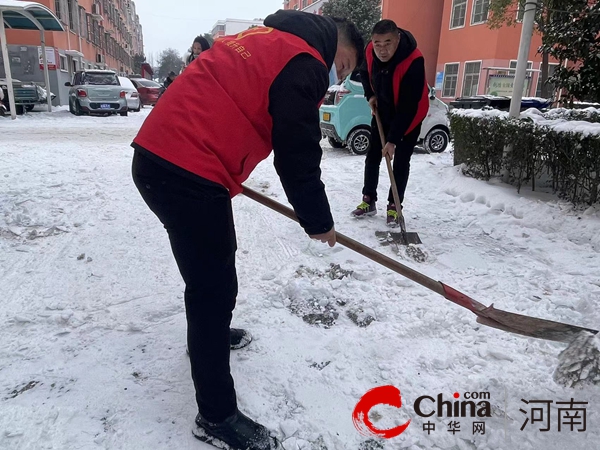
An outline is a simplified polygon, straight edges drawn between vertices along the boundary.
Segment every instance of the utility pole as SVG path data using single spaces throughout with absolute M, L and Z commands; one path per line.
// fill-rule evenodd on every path
M 527 70 L 527 63 L 533 34 L 536 10 L 538 5 L 538 0 L 527 0 L 524 6 L 524 13 L 516 71 L 512 96 L 509 112 L 509 117 L 514 118 L 519 117 L 520 113 L 523 92 Z M 504 146 L 503 157 L 505 161 L 512 150 L 512 146 Z M 509 175 L 508 170 L 505 165 L 503 172 L 503 178 L 505 182 L 508 182 Z

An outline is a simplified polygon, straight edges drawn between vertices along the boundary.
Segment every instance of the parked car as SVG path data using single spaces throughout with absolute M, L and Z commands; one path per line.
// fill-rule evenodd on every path
M 36 86 L 38 93 L 39 103 L 42 104 L 47 104 L 47 93 L 48 91 L 39 85 L 36 85 Z M 56 95 L 51 92 L 50 93 L 50 99 L 53 100 L 56 98 Z M 27 109 L 32 111 L 33 107 L 32 105 L 31 109 Z
M 126 92 L 119 83 L 117 75 L 114 71 L 106 70 L 85 70 L 75 72 L 72 83 L 66 82 L 65 86 L 70 87 L 69 94 L 69 109 L 71 113 L 75 115 L 90 114 L 114 114 L 118 113 L 122 116 L 127 116 L 128 112 L 126 97 Z
M 129 78 L 119 76 L 118 79 L 121 86 L 126 93 L 126 100 L 129 111 L 139 112 L 141 107 L 141 101 L 137 90 L 134 85 Z
M 364 90 L 358 73 L 351 74 L 342 82 L 329 88 L 323 104 L 320 109 L 320 123 L 323 136 L 327 137 L 330 144 L 335 148 L 348 147 L 354 154 L 363 155 L 367 153 L 370 147 L 371 125 L 372 116 L 369 105 L 364 96 Z M 434 88 L 430 88 L 430 105 L 428 114 L 423 123 L 418 144 L 422 145 L 429 152 L 442 152 L 447 148 L 450 138 L 449 121 L 447 116 L 448 106 L 436 97 Z
M 7 110 L 7 108 L 5 107 L 3 102 L 4 98 L 4 92 L 1 86 L 0 87 L 0 116 L 4 116 Z
M 450 109 L 477 109 L 490 108 L 505 111 L 509 111 L 511 101 L 511 97 L 490 95 L 477 95 L 479 96 L 464 97 L 460 97 L 451 102 L 450 103 Z M 542 99 L 538 98 L 524 97 L 521 102 L 521 106 L 520 110 L 523 111 L 530 108 L 543 109 L 551 107 L 553 102 L 552 99 Z
M 131 78 L 131 80 L 138 92 L 141 100 L 142 105 L 149 105 L 154 106 L 157 102 L 160 95 L 164 89 L 164 87 L 158 83 L 154 81 L 143 78 Z
M 23 82 L 13 78 L 12 81 L 14 95 L 16 114 L 22 114 L 26 111 L 31 111 L 35 105 L 42 102 L 39 95 L 38 86 L 30 82 Z M 3 92 L 3 98 L 2 102 L 4 106 L 4 110 L 9 111 L 10 107 L 8 95 L 8 81 L 3 77 L 0 81 L 0 88 Z

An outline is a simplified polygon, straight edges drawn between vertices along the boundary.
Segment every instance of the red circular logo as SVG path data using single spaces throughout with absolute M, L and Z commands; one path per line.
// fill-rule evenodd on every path
M 383 404 L 399 408 L 402 406 L 402 402 L 400 390 L 393 386 L 389 385 L 374 388 L 370 390 L 360 399 L 355 408 L 352 416 L 354 425 L 361 434 L 367 436 L 374 436 L 389 439 L 396 437 L 403 433 L 410 424 L 411 420 L 401 425 L 393 428 L 381 430 L 376 428 L 370 420 L 368 416 L 369 411 L 376 405 Z

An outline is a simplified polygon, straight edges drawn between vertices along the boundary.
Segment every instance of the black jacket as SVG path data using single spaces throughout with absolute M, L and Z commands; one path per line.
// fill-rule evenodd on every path
M 426 81 L 424 62 L 422 57 L 415 59 L 407 70 L 400 83 L 399 96 L 397 105 L 394 100 L 393 79 L 395 68 L 410 55 L 417 47 L 416 40 L 409 31 L 399 29 L 401 37 L 399 45 L 392 59 L 386 63 L 381 62 L 373 53 L 373 63 L 372 80 L 369 79 L 368 69 L 365 62 L 361 70 L 361 76 L 366 98 L 370 99 L 374 94 L 377 98 L 378 108 L 387 141 L 398 145 L 402 140 L 416 115 Z
M 337 28 L 334 22 L 329 18 L 293 10 L 281 10 L 265 18 L 264 25 L 293 34 L 303 39 L 320 53 L 328 67 L 309 54 L 298 55 L 289 62 L 272 83 L 269 93 L 269 112 L 272 117 L 272 140 L 274 155 L 274 164 L 288 199 L 307 234 L 320 234 L 329 231 L 333 226 L 333 220 L 321 178 L 320 163 L 323 151 L 320 146 L 321 134 L 319 122 L 319 105 L 326 93 L 329 85 L 329 74 L 337 49 Z M 134 148 L 184 177 L 191 178 L 205 184 L 214 184 L 210 181 L 199 177 L 155 156 L 134 142 Z
M 328 67 L 308 54 L 299 55 L 289 62 L 272 84 L 269 95 L 269 111 L 273 119 L 272 139 L 274 154 L 274 164 L 290 203 L 293 207 L 301 225 L 308 234 L 318 234 L 328 232 L 333 226 L 333 220 L 323 184 L 321 180 L 320 162 L 322 157 L 322 150 L 320 146 L 321 134 L 319 122 L 319 105 L 326 93 L 329 85 L 329 74 L 337 49 L 337 28 L 332 20 L 322 16 L 290 10 L 281 10 L 265 18 L 264 25 L 293 34 L 303 39 L 321 54 Z

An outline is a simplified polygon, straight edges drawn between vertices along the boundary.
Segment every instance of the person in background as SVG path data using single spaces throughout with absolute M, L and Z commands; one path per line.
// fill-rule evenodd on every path
M 177 76 L 177 75 L 174 71 L 170 71 L 168 75 L 163 84 L 164 88 L 166 89 L 170 86 Z
M 210 44 L 207 39 L 202 36 L 197 36 L 194 40 L 191 53 L 187 58 L 185 67 L 189 66 L 203 51 L 210 49 Z
M 410 160 L 421 130 L 421 124 L 427 115 L 429 107 L 429 93 L 425 73 L 424 57 L 417 47 L 417 42 L 410 32 L 399 28 L 392 20 L 383 20 L 374 25 L 372 38 L 365 51 L 366 62 L 361 71 L 361 80 L 374 117 L 377 110 L 382 123 L 383 132 L 386 142 L 382 142 L 376 119 L 373 117 L 371 125 L 371 145 L 365 160 L 363 195 L 362 201 L 352 213 L 355 218 L 376 215 L 377 190 L 381 160 L 386 154 L 393 158 L 393 174 L 398 190 L 400 205 L 396 205 L 390 188 L 388 197 L 387 214 L 387 224 L 391 227 L 399 226 L 397 208 L 401 208 L 409 176 Z

